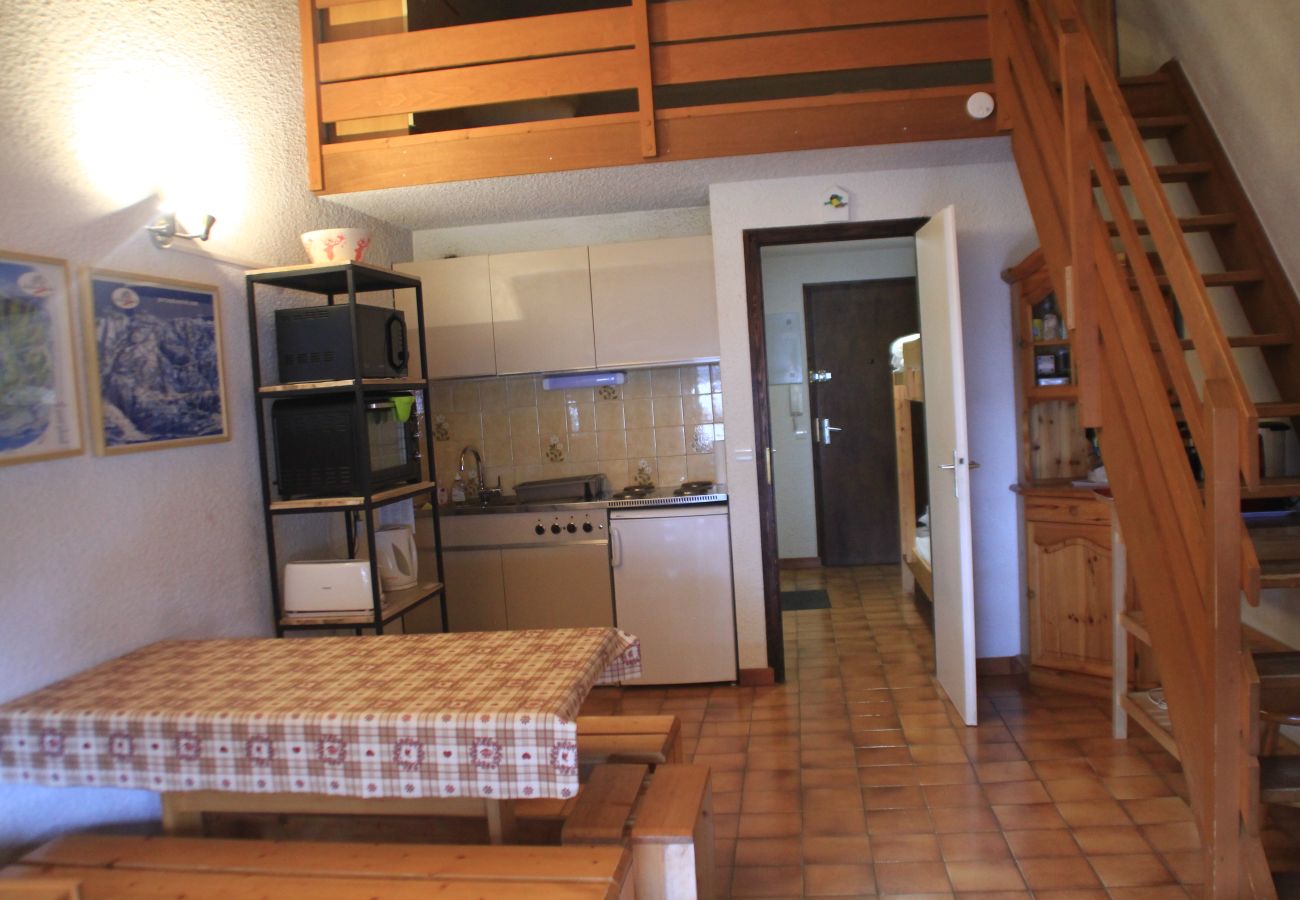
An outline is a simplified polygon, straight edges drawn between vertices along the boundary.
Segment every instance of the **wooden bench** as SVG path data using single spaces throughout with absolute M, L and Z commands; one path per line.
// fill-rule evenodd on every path
M 562 844 L 625 844 L 627 828 L 635 810 L 648 772 L 648 765 L 607 763 L 595 766 L 590 778 L 580 791 L 573 809 L 563 825 Z
M 317 896 L 340 900 L 426 898 L 435 894 L 444 900 L 474 900 L 485 897 L 538 897 L 583 900 L 633 900 L 632 853 L 624 846 L 578 847 L 280 842 L 163 837 L 84 836 L 62 837 L 26 854 L 18 863 L 0 871 L 0 897 L 78 897 L 68 886 L 78 884 L 81 898 L 183 896 L 190 900 L 212 898 Z M 38 893 L 43 884 L 62 892 Z
M 635 864 L 636 897 L 640 900 L 710 900 L 714 897 L 714 834 L 710 771 L 707 766 L 670 764 L 658 767 L 638 807 L 631 835 Z
M 680 723 L 675 715 L 617 715 L 613 716 L 579 716 L 577 720 L 579 765 L 586 768 L 603 763 L 642 763 L 652 767 L 667 763 L 682 762 Z

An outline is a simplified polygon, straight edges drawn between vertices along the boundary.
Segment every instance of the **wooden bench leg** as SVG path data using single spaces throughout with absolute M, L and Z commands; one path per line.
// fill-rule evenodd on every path
M 490 843 L 495 845 L 516 843 L 517 835 L 517 822 L 513 800 L 484 800 L 488 826 Z
M 657 769 L 640 807 L 632 833 L 637 899 L 642 900 L 711 900 L 714 896 L 714 834 L 711 786 L 708 767 L 691 765 L 664 765 Z
M 184 792 L 168 792 L 161 794 L 162 814 L 162 828 L 166 834 L 174 836 L 188 836 L 199 837 L 203 836 L 203 816 L 202 809 L 188 802 L 189 796 Z

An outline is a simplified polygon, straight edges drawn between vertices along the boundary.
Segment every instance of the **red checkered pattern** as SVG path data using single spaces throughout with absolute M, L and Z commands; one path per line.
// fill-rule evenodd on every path
M 613 628 L 285 640 L 162 641 L 0 706 L 0 780 L 41 785 L 92 785 L 174 791 L 304 792 L 356 797 L 570 797 L 577 791 L 576 714 L 592 685 L 640 675 L 639 646 L 635 639 Z

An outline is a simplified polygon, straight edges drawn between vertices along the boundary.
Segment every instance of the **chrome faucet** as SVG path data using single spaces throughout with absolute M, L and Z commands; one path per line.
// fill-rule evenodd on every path
M 472 445 L 466 445 L 461 451 L 459 459 L 459 473 L 464 480 L 466 472 L 466 454 L 472 454 L 475 462 L 475 477 L 473 482 L 474 494 L 476 498 L 481 497 L 485 488 L 483 462 L 481 452 Z

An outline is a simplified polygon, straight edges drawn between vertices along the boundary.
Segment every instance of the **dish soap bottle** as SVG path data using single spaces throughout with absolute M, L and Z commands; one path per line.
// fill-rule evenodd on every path
M 451 489 L 451 501 L 454 503 L 463 503 L 466 499 L 466 485 L 459 473 L 454 480 Z

